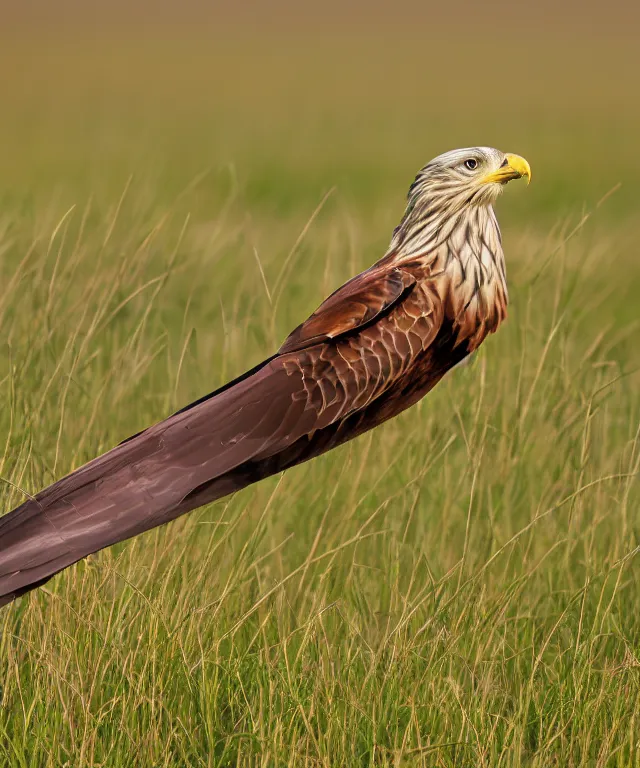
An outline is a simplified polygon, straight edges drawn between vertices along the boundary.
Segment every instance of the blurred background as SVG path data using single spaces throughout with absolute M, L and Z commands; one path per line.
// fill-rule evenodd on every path
M 632 212 L 637 198 L 632 182 L 638 171 L 638 4 L 619 2 L 554 3 L 304 2 L 196 2 L 116 3 L 28 1 L 2 4 L 0 65 L 2 110 L 0 170 L 3 195 L 27 196 L 37 178 L 39 194 L 64 193 L 65 188 L 96 193 L 107 183 L 123 184 L 129 174 L 154 174 L 159 194 L 169 196 L 206 169 L 216 172 L 232 165 L 240 188 L 253 209 L 285 206 L 300 195 L 315 202 L 333 185 L 347 201 L 374 206 L 389 191 L 402 207 L 402 196 L 419 165 L 448 148 L 486 143 L 527 156 L 533 164 L 536 182 L 529 195 L 509 204 L 556 219 L 598 200 L 617 183 L 623 183 L 607 213 L 623 215 Z

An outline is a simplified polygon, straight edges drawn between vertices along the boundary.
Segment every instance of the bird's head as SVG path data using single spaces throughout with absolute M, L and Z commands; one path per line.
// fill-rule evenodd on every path
M 407 207 L 402 221 L 394 235 L 404 241 L 413 240 L 415 235 L 419 234 L 418 240 L 424 243 L 426 235 L 449 231 L 461 214 L 479 207 L 487 207 L 494 203 L 506 184 L 511 180 L 526 177 L 529 183 L 531 176 L 530 165 L 523 157 L 488 147 L 474 147 L 449 151 L 433 159 L 421 169 L 409 190 Z
M 409 192 L 409 200 L 413 197 L 423 198 L 427 202 L 450 204 L 455 201 L 459 205 L 485 205 L 494 203 L 507 182 L 525 176 L 530 183 L 531 171 L 528 162 L 521 156 L 486 147 L 475 147 L 449 151 L 433 159 L 419 172 Z

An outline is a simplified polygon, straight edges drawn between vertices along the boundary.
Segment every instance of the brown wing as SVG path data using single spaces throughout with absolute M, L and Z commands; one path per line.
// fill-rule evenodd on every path
M 373 268 L 354 278 L 328 297 L 312 315 L 292 332 L 279 350 L 280 354 L 296 351 L 358 330 L 376 321 L 390 312 L 393 307 L 410 293 L 416 284 L 416 278 L 408 272 L 397 268 L 387 272 L 382 272 Z
M 226 387 L 136 436 L 59 481 L 0 519 L 0 605 L 46 581 L 54 574 L 91 553 L 166 522 L 194 508 L 333 447 L 401 410 L 401 405 L 375 411 L 371 404 L 400 384 L 413 362 L 429 348 L 443 317 L 436 295 L 418 286 L 411 274 L 395 269 L 388 272 L 370 270 L 338 291 L 287 339 L 279 354 Z

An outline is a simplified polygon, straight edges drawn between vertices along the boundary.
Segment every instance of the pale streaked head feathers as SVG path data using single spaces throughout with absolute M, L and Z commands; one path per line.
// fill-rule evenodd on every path
M 418 249 L 435 247 L 454 230 L 461 220 L 474 209 L 491 207 L 508 181 L 525 175 L 530 180 L 531 173 L 527 161 L 517 155 L 508 154 L 489 147 L 473 147 L 453 150 L 440 155 L 432 160 L 420 170 L 409 190 L 407 207 L 400 225 L 396 228 L 390 250 L 402 251 L 403 255 L 414 255 Z

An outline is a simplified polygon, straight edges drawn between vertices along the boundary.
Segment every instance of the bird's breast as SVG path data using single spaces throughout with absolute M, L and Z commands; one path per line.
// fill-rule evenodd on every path
M 443 304 L 446 318 L 451 322 L 459 344 L 465 342 L 473 352 L 489 333 L 495 332 L 505 317 L 508 299 L 504 261 L 499 232 L 490 218 L 482 228 L 479 223 L 474 227 L 461 227 L 439 248 L 432 265 L 433 284 Z

